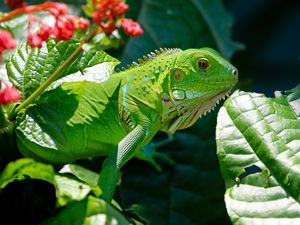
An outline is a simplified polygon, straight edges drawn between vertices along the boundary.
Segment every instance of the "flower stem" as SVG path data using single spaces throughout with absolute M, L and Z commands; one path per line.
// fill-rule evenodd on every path
M 54 7 L 56 3 L 52 2 L 47 2 L 40 4 L 36 5 L 32 5 L 26 6 L 19 8 L 16 9 L 11 11 L 4 16 L 2 17 L 0 17 L 0 22 L 3 22 L 9 20 L 17 15 L 24 13 L 30 13 L 40 11 L 42 11 L 48 8 Z
M 60 67 L 49 76 L 47 80 L 42 83 L 34 92 L 19 105 L 13 110 L 9 113 L 8 118 L 11 121 L 15 120 L 15 118 L 18 112 L 27 107 L 37 98 L 38 98 L 49 85 L 55 81 L 64 70 L 74 62 L 79 55 L 83 50 L 82 45 L 88 42 L 96 35 L 98 31 L 98 27 L 95 27 L 87 37 L 85 40 L 82 40 L 77 48 L 66 60 Z

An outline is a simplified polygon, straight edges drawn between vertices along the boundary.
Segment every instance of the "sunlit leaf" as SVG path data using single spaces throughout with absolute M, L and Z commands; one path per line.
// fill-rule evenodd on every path
M 9 163 L 0 175 L 0 188 L 3 188 L 8 184 L 14 181 L 18 181 L 26 179 L 38 179 L 46 181 L 55 184 L 55 180 L 54 177 L 55 173 L 53 167 L 50 165 L 45 164 L 37 162 L 32 159 L 26 158 L 22 159 L 20 159 L 14 162 Z
M 275 98 L 268 98 L 261 94 L 251 93 L 236 91 L 225 104 L 219 113 L 217 131 L 218 154 L 221 166 L 222 173 L 227 186 L 225 197 L 228 212 L 233 224 L 298 224 L 300 221 L 300 194 L 299 190 L 300 182 L 300 160 L 299 156 L 300 146 L 300 124 L 299 120 L 300 110 L 300 84 L 292 90 L 283 93 L 275 92 Z
M 19 46 L 15 54 L 11 56 L 6 65 L 9 79 L 12 83 L 19 90 L 22 92 L 23 99 L 27 98 L 35 90 L 52 74 L 56 71 L 77 48 L 80 43 L 73 41 L 64 41 L 56 42 L 52 38 L 48 42 L 43 44 L 42 48 L 31 48 L 25 43 Z M 118 64 L 119 61 L 108 55 L 100 49 L 94 48 L 90 48 L 82 52 L 79 56 L 72 64 L 64 69 L 59 77 L 65 79 L 62 81 L 69 81 L 88 80 L 98 82 L 106 79 L 111 73 L 115 65 Z M 97 67 L 97 72 L 91 68 Z M 56 86 L 62 82 L 57 81 Z
M 130 224 L 119 211 L 114 208 L 106 203 L 104 201 L 94 197 L 89 197 L 80 201 L 74 202 L 70 204 L 65 208 L 60 211 L 58 215 L 42 223 L 42 225 L 58 225 L 62 224 L 67 225 L 82 225 L 80 224 L 89 225 L 96 225 L 103 224 L 112 225 L 116 224 L 123 225 L 128 225 Z

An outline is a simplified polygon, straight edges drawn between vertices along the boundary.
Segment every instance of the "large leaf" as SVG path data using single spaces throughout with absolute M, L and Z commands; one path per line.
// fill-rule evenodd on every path
M 38 179 L 46 181 L 55 184 L 55 181 L 54 176 L 55 174 L 54 170 L 52 166 L 37 162 L 32 159 L 19 159 L 18 161 L 12 162 L 4 169 L 0 175 L 0 188 L 3 188 L 8 184 L 14 181 L 18 181 L 26 179 Z
M 222 172 L 227 188 L 225 199 L 228 212 L 233 224 L 300 224 L 300 159 L 299 155 L 300 147 L 300 84 L 297 87 L 290 91 L 284 93 L 276 92 L 274 99 L 268 98 L 261 94 L 252 93 L 248 93 L 237 91 L 233 94 L 220 111 L 218 117 L 217 134 L 218 154 Z
M 233 21 L 232 17 L 226 12 L 220 0 L 192 0 L 188 1 L 176 0 L 168 0 L 164 1 L 156 0 L 143 0 L 141 4 L 137 19 L 141 24 L 145 32 L 144 35 L 129 40 L 123 53 L 123 61 L 127 63 L 142 55 L 161 47 L 173 47 L 185 49 L 188 48 L 211 47 L 219 50 L 225 57 L 230 58 L 235 51 L 241 48 L 241 45 L 235 42 L 231 38 L 231 28 Z M 127 1 L 134 6 L 136 2 Z
M 55 186 L 58 206 L 66 205 L 66 207 L 61 209 L 57 215 L 47 220 L 44 224 L 64 224 L 68 225 L 85 224 L 91 225 L 95 224 L 130 224 L 117 209 L 106 203 L 104 201 L 89 195 L 91 188 L 89 185 L 70 177 L 60 175 L 55 173 L 52 166 L 35 161 L 32 159 L 24 158 L 11 163 L 3 171 L 0 176 L 0 188 L 3 189 L 9 184 L 15 181 L 34 179 L 44 180 Z M 74 167 L 73 170 L 79 170 L 79 168 Z M 5 212 L 12 214 L 12 212 L 8 211 Z M 15 199 L 11 199 L 11 201 L 15 201 Z M 88 171 L 89 174 L 93 173 Z M 17 221 L 14 218 L 13 221 Z
M 99 178 L 99 174 L 85 168 L 81 166 L 74 164 L 67 164 L 58 172 L 63 173 L 70 173 L 77 177 L 79 179 L 85 182 L 90 185 L 95 186 L 97 185 L 97 182 Z
M 54 186 L 56 190 L 57 201 L 58 205 L 62 206 L 66 204 L 71 201 L 80 200 L 84 199 L 91 191 L 98 195 L 100 194 L 100 189 L 95 185 L 90 185 L 86 183 L 80 181 L 71 177 L 56 173 L 51 165 L 45 164 L 34 160 L 29 158 L 22 158 L 8 164 L 5 168 L 0 175 L 0 189 L 4 188 L 9 184 L 13 182 L 18 181 L 29 179 L 35 179 L 42 180 L 48 182 Z M 93 173 L 89 171 L 85 170 L 91 173 Z
M 119 211 L 108 204 L 102 200 L 90 196 L 90 197 L 84 199 L 80 201 L 74 202 L 68 205 L 67 207 L 60 211 L 60 213 L 54 217 L 47 220 L 41 225 L 58 225 L 62 224 L 67 225 L 96 225 L 103 224 L 112 225 L 116 224 L 123 225 L 128 225 L 130 224 Z
M 23 98 L 25 99 L 49 77 L 53 72 L 57 70 L 76 49 L 79 43 L 71 41 L 67 42 L 65 41 L 55 42 L 52 38 L 46 43 L 44 44 L 42 48 L 30 48 L 25 42 L 19 47 L 14 55 L 12 55 L 6 65 L 9 79 L 22 93 Z M 82 52 L 76 60 L 69 67 L 65 68 L 59 78 L 65 77 L 66 80 L 89 80 L 98 82 L 108 77 L 108 76 L 112 71 L 115 66 L 119 61 L 108 55 L 100 49 L 92 48 L 88 48 Z

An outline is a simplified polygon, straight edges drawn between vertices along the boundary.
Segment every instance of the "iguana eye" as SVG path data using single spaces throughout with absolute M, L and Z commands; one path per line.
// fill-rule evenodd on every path
M 209 67 L 209 61 L 207 59 L 201 58 L 203 59 L 199 59 L 198 64 L 198 68 L 204 71 Z

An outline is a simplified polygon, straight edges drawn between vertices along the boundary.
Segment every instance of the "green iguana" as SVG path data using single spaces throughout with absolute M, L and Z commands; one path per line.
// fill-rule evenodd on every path
M 199 117 L 209 111 L 223 98 L 228 95 L 231 88 L 237 83 L 238 75 L 237 69 L 215 51 L 207 48 L 183 50 L 177 49 L 163 49 L 149 54 L 126 70 L 112 74 L 107 80 L 100 83 L 86 81 L 68 82 L 62 84 L 59 88 L 45 92 L 40 98 L 35 105 L 28 108 L 24 116 L 19 119 L 16 131 L 19 147 L 23 155 L 58 164 L 63 164 L 72 162 L 78 159 L 105 155 L 109 155 L 103 165 L 98 183 L 103 191 L 102 197 L 107 201 L 111 200 L 119 175 L 120 168 L 133 156 L 143 159 L 147 158 L 140 149 L 151 141 L 154 135 L 159 131 L 163 131 L 170 135 L 177 130 L 187 128 L 196 122 Z M 154 159 L 148 159 L 151 163 Z

